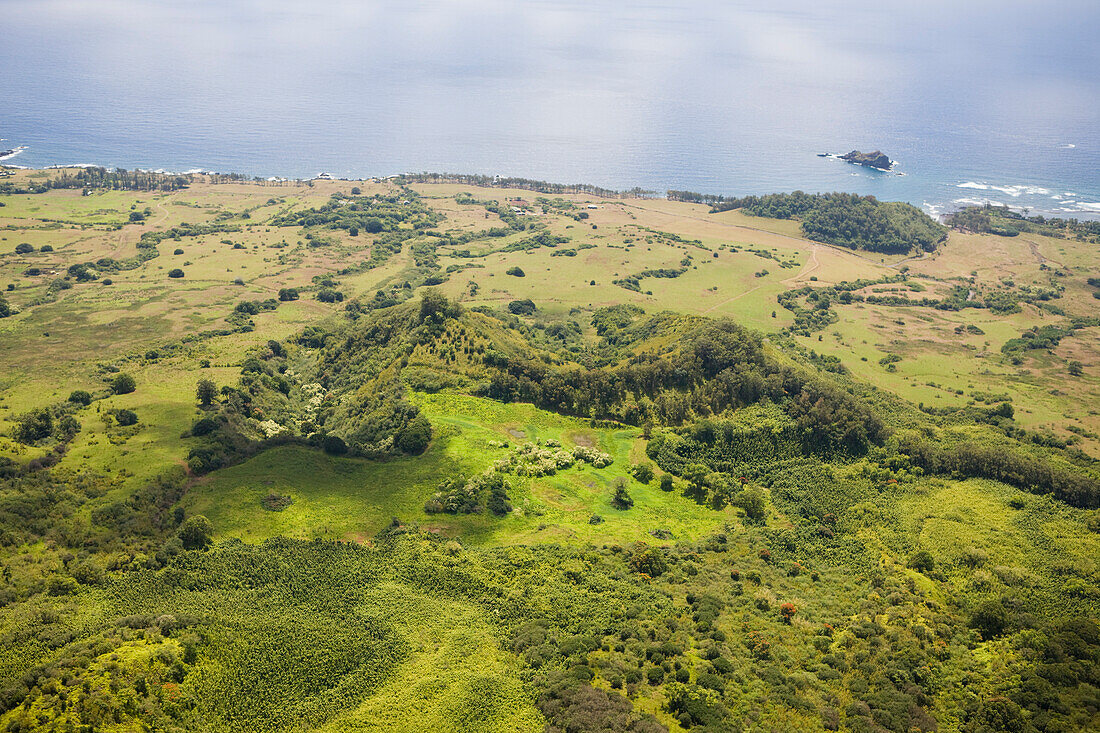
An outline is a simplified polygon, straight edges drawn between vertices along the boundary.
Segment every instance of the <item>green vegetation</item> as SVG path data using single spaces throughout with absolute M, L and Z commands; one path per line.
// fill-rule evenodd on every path
M 797 191 L 790 194 L 775 194 L 728 199 L 715 203 L 713 211 L 741 210 L 754 216 L 782 219 L 800 219 L 802 232 L 810 239 L 855 249 L 896 254 L 914 251 L 931 251 L 946 237 L 946 230 L 922 211 L 908 204 L 897 202 L 881 202 L 873 197 L 842 193 L 810 194 Z
M 13 173 L 0 192 L 9 226 L 0 249 L 0 271 L 9 281 L 0 365 L 0 730 L 325 731 L 372 730 L 559 731 L 1068 731 L 1100 726 L 1100 436 L 1093 252 L 1077 240 L 1029 232 L 1034 262 L 996 249 L 1011 239 L 955 231 L 929 248 L 890 205 L 821 197 L 821 218 L 800 211 L 801 224 L 631 197 L 590 200 L 592 189 L 426 176 L 382 182 L 270 183 L 91 170 Z M 810 219 L 827 228 L 851 220 L 846 246 L 885 243 L 897 267 L 793 237 Z M 186 240 L 186 278 L 170 278 L 157 246 Z M 793 197 L 760 197 L 760 206 L 794 205 Z
M 1009 237 L 1014 237 L 1022 233 L 1033 233 L 1062 238 L 1069 237 L 1084 241 L 1095 242 L 1100 241 L 1100 222 L 1074 219 L 1048 218 L 1040 215 L 1030 216 L 1012 210 L 1005 206 L 984 205 L 986 206 L 970 206 L 953 213 L 948 217 L 948 224 L 954 228 Z

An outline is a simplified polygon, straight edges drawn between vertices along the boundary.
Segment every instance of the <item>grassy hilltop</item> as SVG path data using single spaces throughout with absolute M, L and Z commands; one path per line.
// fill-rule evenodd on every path
M 677 191 L 665 200 L 523 181 L 435 175 L 373 181 L 259 182 L 232 176 L 167 176 L 94 170 L 6 171 L 0 185 L 0 731 L 672 730 L 1067 731 L 1100 726 L 1100 327 L 1096 232 L 1086 224 L 1021 219 L 1001 210 L 966 212 L 948 230 L 909 206 L 844 195 L 785 194 L 730 200 Z

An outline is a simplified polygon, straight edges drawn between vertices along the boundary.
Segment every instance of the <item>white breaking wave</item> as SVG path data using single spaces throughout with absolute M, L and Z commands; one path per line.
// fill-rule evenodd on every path
M 1100 213 L 1100 202 L 1080 202 L 1076 204 L 1079 209 L 1090 212 L 1095 212 Z
M 138 171 L 163 175 L 179 175 L 200 174 L 204 174 L 208 172 L 206 169 L 196 168 L 180 172 L 161 168 L 152 170 L 139 168 Z
M 1007 204 L 1002 202 L 986 198 L 981 199 L 969 198 L 954 199 L 954 203 L 969 206 L 983 206 L 987 205 L 998 206 L 1007 206 Z
M 1039 186 L 1023 185 L 1010 185 L 1002 186 L 971 181 L 968 181 L 957 185 L 958 188 L 981 190 L 995 190 L 1006 194 L 1015 198 L 1025 195 L 1033 196 L 1050 194 L 1050 190 Z
M 1072 149 L 1076 148 L 1076 144 L 1064 144 L 1060 146 L 1060 147 L 1064 149 Z
M 934 204 L 927 202 L 922 202 L 922 207 L 928 212 L 929 216 L 938 222 L 943 223 L 944 221 L 944 217 L 943 206 Z

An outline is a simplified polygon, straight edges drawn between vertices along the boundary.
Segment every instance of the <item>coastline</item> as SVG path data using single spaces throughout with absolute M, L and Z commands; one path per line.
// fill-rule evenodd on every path
M 858 162 L 847 161 L 836 153 L 816 153 L 815 158 L 834 159 L 857 167 L 851 174 L 866 180 L 883 182 L 903 177 L 910 181 L 922 183 L 915 195 L 893 194 L 880 190 L 867 191 L 867 186 L 848 186 L 841 183 L 828 186 L 762 186 L 738 195 L 762 194 L 799 189 L 814 193 L 845 191 L 874 196 L 882 201 L 904 201 L 923 210 L 935 219 L 942 221 L 948 214 L 969 206 L 1002 206 L 1018 213 L 1040 214 L 1052 218 L 1100 220 L 1100 192 L 1081 194 L 1070 189 L 1079 188 L 1076 184 L 1026 183 L 999 183 L 983 178 L 957 178 L 953 181 L 928 181 L 907 172 L 881 169 Z M 168 175 L 189 175 L 196 174 L 241 175 L 269 182 L 317 180 L 318 174 L 304 176 L 272 174 L 235 173 L 211 167 L 193 165 L 174 170 L 169 167 L 153 167 L 135 166 L 129 170 Z M 8 161 L 27 150 L 26 146 L 19 146 L 9 157 L 0 160 L 0 167 L 16 170 L 52 170 L 80 168 L 104 168 L 113 169 L 123 167 L 93 163 L 43 163 L 23 165 Z M 384 180 L 402 176 L 420 174 L 407 171 L 382 175 L 327 174 L 331 180 L 358 181 Z M 522 177 L 505 174 L 487 174 L 485 178 L 518 180 Z M 661 192 L 673 186 L 652 186 Z M 875 173 L 861 174 L 858 169 L 870 169 Z M 303 166 L 307 169 L 318 170 L 318 166 Z

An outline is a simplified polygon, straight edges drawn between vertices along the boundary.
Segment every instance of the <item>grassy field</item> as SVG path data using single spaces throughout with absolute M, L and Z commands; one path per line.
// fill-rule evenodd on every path
M 202 514 L 211 518 L 221 537 L 237 537 L 253 543 L 279 535 L 367 541 L 394 518 L 416 522 L 429 531 L 488 545 L 541 542 L 622 543 L 654 539 L 647 533 L 663 529 L 679 540 L 694 540 L 711 533 L 736 516 L 685 503 L 677 494 L 660 491 L 655 480 L 644 486 L 626 473 L 632 462 L 648 462 L 640 448 L 638 430 L 603 430 L 522 404 L 508 405 L 469 396 L 420 394 L 415 400 L 436 427 L 436 437 L 426 454 L 381 462 L 325 456 L 322 452 L 296 447 L 276 448 L 201 481 L 192 488 L 184 505 L 190 514 Z M 597 447 L 613 456 L 615 463 L 602 470 L 580 463 L 553 476 L 538 478 L 510 477 L 512 502 L 519 510 L 503 520 L 486 515 L 427 515 L 423 508 L 443 476 L 479 474 L 492 464 L 520 442 L 555 439 L 566 445 Z M 610 503 L 612 481 L 625 477 L 636 505 L 628 511 L 615 510 Z M 265 511 L 261 501 L 271 493 L 290 497 L 294 503 L 280 512 Z M 604 519 L 599 525 L 589 523 L 595 513 Z

